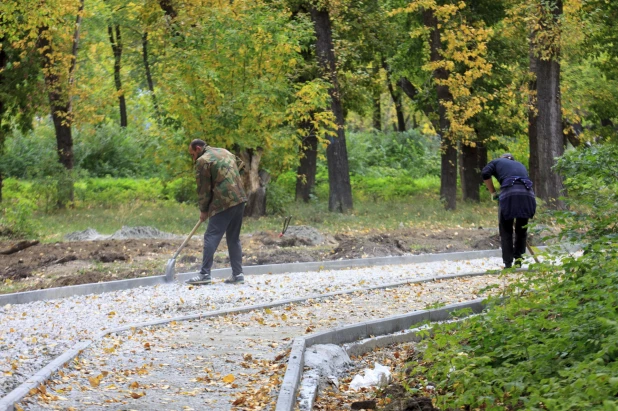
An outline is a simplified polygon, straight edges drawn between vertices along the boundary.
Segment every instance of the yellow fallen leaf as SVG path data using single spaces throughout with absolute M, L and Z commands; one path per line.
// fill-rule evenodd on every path
M 133 382 L 128 386 L 132 389 L 135 389 L 139 387 L 139 383 L 137 381 L 135 381 Z
M 235 376 L 233 374 L 229 374 L 223 378 L 223 381 L 226 383 L 231 383 L 235 381 Z
M 139 393 L 135 392 L 131 392 L 130 395 L 133 399 L 137 399 L 142 397 L 146 395 L 146 393 L 144 392 Z
M 265 311 L 266 314 L 272 314 L 272 310 L 268 308 L 266 308 Z
M 101 374 L 96 377 L 89 377 L 88 379 L 92 387 L 98 387 L 100 383 L 104 376 L 102 375 L 104 374 Z

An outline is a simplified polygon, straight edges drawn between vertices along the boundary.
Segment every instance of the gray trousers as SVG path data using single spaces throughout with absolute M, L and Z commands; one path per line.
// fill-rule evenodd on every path
M 206 275 L 210 275 L 214 254 L 224 234 L 226 234 L 226 238 L 231 266 L 233 275 L 238 275 L 242 273 L 242 252 L 241 243 L 239 237 L 242 225 L 243 215 L 245 203 L 241 203 L 214 215 L 209 218 L 208 225 L 204 237 L 203 261 L 200 273 Z

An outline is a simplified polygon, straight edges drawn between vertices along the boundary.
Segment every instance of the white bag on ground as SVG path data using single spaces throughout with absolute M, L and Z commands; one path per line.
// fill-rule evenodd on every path
M 384 387 L 390 383 L 392 378 L 391 373 L 389 368 L 378 363 L 375 363 L 374 369 L 365 368 L 364 375 L 356 375 L 348 387 L 356 391 L 362 388 L 368 388 L 373 386 Z

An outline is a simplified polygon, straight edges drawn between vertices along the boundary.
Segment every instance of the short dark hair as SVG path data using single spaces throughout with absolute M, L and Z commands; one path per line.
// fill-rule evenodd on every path
M 511 160 L 515 161 L 514 160 L 514 156 L 510 153 L 505 153 L 501 155 L 501 158 L 505 158 Z
M 206 146 L 206 142 L 200 139 L 195 139 L 190 143 L 190 147 L 194 150 L 198 147 L 202 147 Z

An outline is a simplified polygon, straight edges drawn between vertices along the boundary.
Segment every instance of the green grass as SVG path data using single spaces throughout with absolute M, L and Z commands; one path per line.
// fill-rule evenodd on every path
M 488 201 L 478 204 L 460 203 L 456 211 L 445 211 L 436 194 L 423 193 L 397 201 L 373 200 L 356 201 L 354 211 L 346 214 L 334 213 L 329 212 L 326 202 L 296 203 L 287 207 L 288 214 L 293 216 L 291 225 L 309 225 L 328 233 L 380 231 L 389 231 L 405 227 L 432 228 L 488 227 L 496 225 L 496 205 Z M 176 203 L 172 201 L 148 202 L 136 202 L 121 204 L 114 208 L 104 207 L 94 207 L 56 211 L 52 213 L 35 213 L 32 217 L 38 225 L 41 240 L 48 242 L 59 241 L 68 233 L 92 228 L 103 234 L 111 234 L 123 226 L 151 226 L 163 231 L 183 235 L 190 231 L 199 218 L 198 208 L 192 205 Z M 259 231 L 280 231 L 283 220 L 283 216 L 268 216 L 259 218 L 245 218 L 243 232 L 248 233 Z

